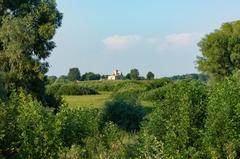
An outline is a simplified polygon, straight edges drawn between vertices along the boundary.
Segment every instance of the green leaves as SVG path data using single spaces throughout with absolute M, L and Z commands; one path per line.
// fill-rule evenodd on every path
M 204 138 L 204 143 L 207 150 L 211 157 L 215 157 L 213 156 L 216 155 L 220 158 L 235 158 L 239 156 L 240 144 L 239 136 L 240 128 L 240 122 L 239 110 L 240 96 L 239 92 L 240 92 L 239 78 L 236 82 L 234 79 L 226 79 L 223 83 L 219 84 L 211 91 L 207 108 L 208 113 L 205 126 L 206 130 Z
M 70 70 L 69 68 L 68 79 L 68 80 L 73 81 L 77 81 L 81 80 L 81 77 L 80 72 L 78 68 L 71 68 Z
M 0 53 L 0 71 L 4 72 L 6 79 L 6 84 L 8 89 L 13 86 L 17 89 L 21 88 L 42 100 L 44 103 L 44 76 L 48 69 L 48 63 L 43 61 L 48 57 L 55 46 L 55 44 L 52 40 L 56 30 L 61 24 L 62 15 L 57 9 L 55 0 L 30 0 L 32 1 L 24 0 L 11 0 L 13 1 L 2 0 L 0 8 Z
M 160 100 L 154 112 L 149 115 L 146 122 L 144 122 L 143 126 L 143 130 L 149 134 L 154 136 L 158 141 L 163 143 L 163 146 L 165 155 L 170 156 L 173 158 L 187 158 L 188 155 L 193 156 L 197 152 L 199 148 L 201 131 L 204 126 L 204 120 L 206 112 L 205 108 L 206 104 L 207 96 L 206 86 L 199 82 L 193 81 L 181 81 L 165 86 L 164 93 L 164 98 Z M 193 154 L 192 149 L 196 149 Z
M 226 77 L 231 76 L 234 70 L 240 69 L 240 56 L 239 58 L 240 51 L 239 47 L 240 37 L 240 23 L 239 21 L 235 21 L 235 22 L 223 24 L 221 28 L 210 34 L 204 37 L 199 44 L 200 49 L 202 52 L 202 57 L 198 58 L 197 62 L 198 66 L 198 69 L 203 72 L 208 74 L 211 78 L 212 81 L 217 81 L 222 80 Z

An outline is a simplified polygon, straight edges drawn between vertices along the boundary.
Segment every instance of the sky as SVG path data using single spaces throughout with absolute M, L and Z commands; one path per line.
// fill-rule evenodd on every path
M 92 72 L 103 74 L 111 74 L 113 69 L 120 69 L 125 75 L 133 68 L 137 68 L 142 76 L 145 76 L 148 71 L 152 71 L 157 77 L 161 77 L 198 72 L 196 62 L 197 56 L 201 56 L 197 43 L 207 34 L 208 34 L 221 27 L 221 23 L 234 21 L 240 19 L 240 0 L 141 0 L 57 0 L 58 7 L 59 11 L 63 13 L 62 27 L 58 29 L 54 39 L 56 47 L 48 60 L 50 67 L 48 75 L 54 75 L 58 76 L 67 74 L 69 69 L 73 67 L 78 67 L 81 73 Z

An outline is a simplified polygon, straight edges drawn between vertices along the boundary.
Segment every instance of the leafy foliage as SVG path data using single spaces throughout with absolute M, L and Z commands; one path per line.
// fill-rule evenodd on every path
M 57 77 L 55 76 L 47 76 L 47 84 L 53 84 L 57 79 Z
M 84 143 L 84 139 L 85 139 L 89 136 L 93 136 L 98 133 L 98 123 L 99 117 L 98 119 L 99 111 L 96 109 L 80 109 L 82 108 L 76 109 L 71 109 L 66 107 L 62 107 L 61 111 L 57 114 L 57 118 L 60 124 L 61 128 L 60 136 L 64 146 L 66 146 L 70 147 L 75 144 L 76 145 L 83 145 Z
M 68 76 L 68 80 L 71 81 L 79 81 L 81 79 L 81 75 L 79 69 L 77 68 L 70 68 L 69 71 Z
M 103 111 L 103 122 L 108 122 L 110 121 L 116 124 L 121 128 L 127 131 L 135 131 L 139 130 L 140 126 L 140 122 L 141 122 L 145 114 L 145 112 L 141 105 L 137 102 L 137 98 L 136 98 L 132 96 L 122 96 L 118 95 L 120 96 L 115 96 L 112 101 L 107 102 Z
M 5 87 L 5 82 L 2 74 L 0 72 L 0 100 L 2 100 L 6 99 L 7 95 L 7 91 Z
M 139 71 L 136 69 L 131 69 L 130 72 L 130 76 L 132 80 L 138 80 L 139 78 Z
M 100 80 L 101 79 L 101 75 L 100 74 L 96 74 L 92 72 L 88 72 L 82 75 L 82 80 L 86 81 L 91 80 Z
M 57 83 L 57 84 L 50 85 L 47 87 L 47 91 L 49 94 L 62 95 L 95 95 L 99 93 L 94 89 L 86 86 L 82 86 L 78 84 L 73 83 L 67 84 L 61 84 Z
M 0 108 L 4 110 L 5 114 L 3 117 L 1 114 L 1 127 L 4 129 L 1 129 L 2 137 L 0 141 L 1 149 L 3 156 L 15 158 L 57 158 L 59 150 L 61 149 L 61 143 L 58 136 L 59 136 L 60 130 L 58 124 L 55 119 L 54 115 L 52 111 L 43 107 L 40 103 L 30 97 L 25 95 L 22 93 L 18 95 L 13 93 L 7 104 L 2 104 Z
M 216 31 L 204 37 L 200 43 L 199 44 L 202 53 L 202 57 L 199 57 L 197 62 L 199 70 L 208 74 L 213 81 L 218 81 L 224 79 L 224 77 L 231 76 L 236 69 L 240 69 L 240 43 L 239 45 L 240 39 L 240 21 L 233 21 L 235 22 L 227 23 L 223 24 L 220 29 L 214 30 Z
M 99 93 L 95 90 L 91 88 L 80 86 L 76 84 L 68 84 L 66 85 L 62 85 L 57 92 L 58 95 L 94 95 Z
M 222 83 L 213 88 L 210 94 L 207 110 L 208 113 L 205 126 L 206 130 L 205 134 L 204 143 L 207 152 L 210 158 L 237 158 L 240 154 L 240 142 L 239 138 L 240 126 L 240 104 L 239 106 L 240 100 L 240 87 L 239 78 L 234 78 L 232 79 L 227 79 Z
M 19 0 L 7 1 L 5 0 L 0 2 L 0 41 L 1 45 L 0 52 L 0 59 L 1 63 L 0 67 L 0 71 L 4 72 L 8 89 L 13 87 L 18 89 L 20 88 L 25 90 L 44 102 L 44 75 L 48 69 L 48 63 L 42 62 L 48 57 L 55 46 L 54 42 L 52 40 L 56 30 L 61 24 L 62 15 L 56 8 L 56 4 L 55 0 L 44 1 L 40 0 L 34 0 L 28 1 L 24 0 L 20 1 Z
M 149 80 L 153 80 L 155 75 L 151 72 L 148 72 L 146 76 L 147 79 Z
M 201 131 L 204 126 L 204 119 L 206 112 L 205 107 L 206 105 L 207 93 L 204 85 L 198 82 L 194 81 L 181 81 L 173 85 L 169 85 L 166 91 L 165 99 L 158 104 L 156 110 L 146 119 L 148 120 L 144 125 L 144 131 L 151 135 L 155 136 L 157 140 L 162 142 L 164 145 L 164 153 L 168 156 L 175 158 L 191 156 L 192 157 L 198 153 L 196 148 L 200 148 L 199 144 L 201 143 Z

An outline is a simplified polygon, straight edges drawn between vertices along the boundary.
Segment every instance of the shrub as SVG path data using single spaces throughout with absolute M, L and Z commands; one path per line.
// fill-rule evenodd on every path
M 25 100 L 24 104 L 19 106 L 19 114 L 17 122 L 18 124 L 19 131 L 21 132 L 20 139 L 21 142 L 20 147 L 20 156 L 23 158 L 40 158 L 38 159 L 47 158 L 58 158 L 58 152 L 60 151 L 61 147 L 61 143 L 59 139 L 60 129 L 59 125 L 56 121 L 52 111 L 45 108 L 39 103 L 36 101 L 30 99 L 26 99 L 22 98 Z
M 239 78 L 231 78 L 233 79 L 227 79 L 223 82 L 215 86 L 211 91 L 207 108 L 208 116 L 207 114 L 206 125 L 205 127 L 206 129 L 204 140 L 204 145 L 208 154 L 210 158 L 238 158 L 240 155 L 240 140 L 239 136 L 240 128 L 240 87 Z M 235 76 L 239 77 L 239 75 Z
M 171 156 L 173 158 L 180 158 L 178 157 L 187 158 L 192 157 L 198 153 L 198 149 L 201 144 L 201 132 L 204 126 L 204 119 L 206 112 L 205 108 L 207 97 L 207 93 L 206 86 L 199 82 L 193 81 L 181 81 L 174 84 L 169 86 L 169 87 L 166 91 L 165 99 L 159 103 L 153 113 L 148 116 L 147 121 L 143 125 L 143 130 L 149 134 L 154 136 L 159 141 L 163 143 L 164 148 L 164 152 L 167 156 Z
M 48 94 L 52 94 L 56 95 L 59 89 L 63 84 L 57 83 L 56 84 L 48 85 L 46 87 L 46 93 Z
M 63 106 L 59 113 L 57 115 L 58 122 L 61 123 L 61 129 L 60 136 L 63 142 L 64 146 L 70 147 L 75 144 L 78 145 L 82 145 L 84 144 L 84 140 L 89 136 L 93 136 L 98 133 L 98 124 L 99 120 L 98 116 L 99 112 L 97 109 L 93 109 L 81 108 L 71 109 L 65 106 Z
M 5 100 L 7 96 L 7 91 L 5 87 L 5 84 L 4 79 L 2 74 L 0 72 L 0 100 Z
M 80 147 L 82 146 L 77 145 L 73 145 L 69 148 L 65 148 L 64 151 L 63 149 L 59 156 L 59 159 L 78 159 L 82 158 L 82 153 L 84 153 L 84 150 Z
M 145 133 L 141 133 L 139 137 L 138 142 L 135 146 L 135 151 L 134 149 L 135 157 L 135 158 L 144 159 L 160 159 L 167 158 L 164 153 L 163 147 L 163 143 L 162 142 L 157 140 L 157 138 L 153 135 L 152 135 Z
M 147 89 L 149 90 L 163 87 L 164 86 L 170 84 L 168 83 L 172 83 L 172 80 L 171 80 L 167 78 L 161 78 L 163 79 L 152 80 L 147 83 Z
M 82 158 L 96 159 L 101 158 L 127 158 L 126 155 L 127 155 L 126 152 L 127 152 L 125 148 L 126 148 L 122 141 L 124 140 L 122 139 L 126 136 L 125 132 L 121 131 L 117 125 L 111 122 L 107 122 L 104 126 L 99 134 L 96 134 L 92 137 L 87 138 L 86 143 L 86 145 L 84 147 L 85 153 L 82 153 Z
M 65 84 L 67 85 L 62 85 L 57 92 L 58 95 L 95 95 L 99 93 L 95 90 L 95 89 L 87 87 L 85 87 L 75 84 Z
M 4 134 L 0 145 L 2 152 L 3 156 L 10 158 L 58 158 L 58 153 L 61 148 L 61 143 L 59 139 L 59 127 L 51 110 L 45 108 L 38 102 L 30 97 L 23 94 L 18 95 L 14 93 L 10 98 L 8 102 L 4 107 L 6 114 L 3 121 L 0 123 L 4 125 Z
M 123 85 L 116 91 L 112 94 L 113 97 L 118 96 L 123 96 L 128 97 L 126 96 L 131 96 L 135 98 L 141 95 L 146 89 L 146 87 L 145 86 L 140 84 L 127 82 L 128 83 L 126 83 Z
M 121 128 L 127 131 L 135 131 L 139 130 L 139 126 L 145 114 L 145 112 L 142 106 L 137 102 L 137 98 L 136 98 L 132 96 L 115 96 L 112 101 L 107 102 L 104 107 L 102 116 L 103 122 L 108 122 L 110 121 L 116 124 Z
M 165 86 L 158 88 L 147 91 L 142 95 L 142 98 L 145 100 L 155 102 L 160 102 L 165 99 L 166 93 L 168 89 L 168 86 Z
M 18 109 L 19 104 L 20 102 L 16 94 L 13 95 L 12 94 L 7 103 L 1 103 L 0 105 L 1 111 L 0 132 L 1 133 L 0 140 L 0 150 L 2 155 L 6 157 L 12 158 L 16 158 L 18 154 L 17 148 L 19 147 L 20 135 L 19 128 L 18 130 L 17 118 L 19 114 Z

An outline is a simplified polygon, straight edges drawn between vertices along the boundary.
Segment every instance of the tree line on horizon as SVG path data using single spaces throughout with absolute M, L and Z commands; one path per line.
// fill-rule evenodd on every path
M 59 82 L 76 81 L 82 81 L 101 80 L 107 80 L 109 75 L 101 75 L 97 73 L 89 72 L 87 72 L 82 75 L 81 74 L 79 68 L 75 68 L 77 67 L 73 68 L 70 68 L 68 74 L 66 75 L 61 75 L 60 77 L 54 76 L 47 76 L 49 83 L 54 83 L 55 81 Z M 140 76 L 138 69 L 134 68 L 135 69 L 131 69 L 129 73 L 127 73 L 124 77 L 124 74 L 121 80 L 152 80 L 156 79 L 154 73 L 150 71 L 147 73 L 146 77 Z M 208 80 L 208 76 L 206 74 L 202 74 L 192 73 L 193 74 L 176 75 L 169 77 L 165 77 L 173 80 L 177 80 L 190 79 L 199 80 L 205 82 L 209 81 Z

